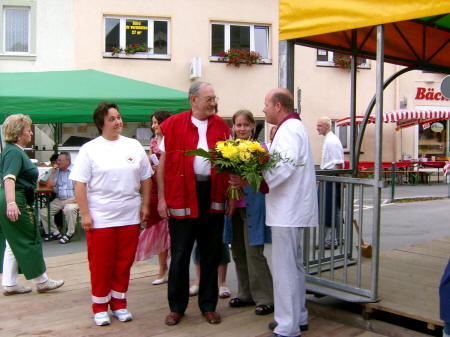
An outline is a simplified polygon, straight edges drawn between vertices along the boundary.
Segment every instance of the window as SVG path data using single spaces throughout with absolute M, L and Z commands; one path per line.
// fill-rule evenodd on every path
M 338 58 L 349 59 L 349 55 L 347 55 L 336 52 L 329 51 L 321 49 L 317 49 L 317 63 L 315 63 L 319 66 L 337 67 L 341 66 L 336 61 L 335 63 L 337 57 Z M 363 68 L 370 69 L 370 61 L 364 58 L 357 57 L 358 68 Z
M 241 49 L 248 51 L 253 51 L 259 53 L 264 61 L 270 62 L 269 41 L 269 26 L 265 25 L 216 22 L 211 22 L 211 55 L 210 60 L 217 60 L 219 54 L 232 48 Z
M 5 57 L 17 57 L 30 56 L 35 53 L 35 18 L 36 14 L 35 3 L 34 1 L 21 1 L 5 0 L 0 2 L 1 17 L 0 18 L 0 29 L 1 33 L 0 38 L 0 53 L 3 59 Z
M 331 123 L 331 130 L 340 140 L 344 150 L 347 151 L 349 150 L 348 144 L 350 144 L 350 131 L 349 133 L 350 127 L 348 126 L 336 126 L 336 120 L 332 120 Z
M 159 18 L 145 18 L 123 17 L 104 17 L 105 42 L 103 55 L 106 57 L 146 58 L 160 58 L 165 59 L 170 58 L 169 49 L 170 51 L 169 30 L 169 19 Z

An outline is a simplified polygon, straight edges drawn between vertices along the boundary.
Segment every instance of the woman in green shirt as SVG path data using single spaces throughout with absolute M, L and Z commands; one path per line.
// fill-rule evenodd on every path
M 0 173 L 1 177 L 0 200 L 0 259 L 4 263 L 0 265 L 0 270 L 3 274 L 2 277 L 3 295 L 20 294 L 30 292 L 31 288 L 19 285 L 17 281 L 18 272 L 23 273 L 26 279 L 31 279 L 33 284 L 36 284 L 36 290 L 41 293 L 58 288 L 64 284 L 63 280 L 56 281 L 48 278 L 45 272 L 46 268 L 43 256 L 41 239 L 38 226 L 31 221 L 27 206 L 32 204 L 37 183 L 38 170 L 25 153 L 24 148 L 31 140 L 33 133 L 31 129 L 31 119 L 27 116 L 20 114 L 8 116 L 2 125 L 2 132 L 6 143 L 0 158 Z

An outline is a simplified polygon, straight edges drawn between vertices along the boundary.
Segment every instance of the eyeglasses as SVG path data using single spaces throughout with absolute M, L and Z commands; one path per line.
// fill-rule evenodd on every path
M 217 103 L 219 99 L 218 97 L 198 97 L 205 102 L 209 103 L 213 103 L 211 102 Z

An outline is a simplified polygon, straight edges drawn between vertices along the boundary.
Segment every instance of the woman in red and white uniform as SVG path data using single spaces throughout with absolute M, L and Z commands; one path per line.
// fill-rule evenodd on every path
M 117 104 L 101 102 L 93 114 L 94 121 L 101 135 L 82 146 L 69 178 L 75 181 L 75 192 L 81 215 L 81 226 L 86 230 L 89 266 L 91 274 L 92 296 L 94 320 L 97 325 L 110 325 L 108 306 L 119 321 L 132 321 L 132 315 L 127 309 L 126 293 L 128 289 L 130 270 L 133 263 L 139 236 L 140 223 L 148 218 L 149 211 L 152 169 L 147 156 L 142 146 L 137 140 L 121 136 L 123 124 Z

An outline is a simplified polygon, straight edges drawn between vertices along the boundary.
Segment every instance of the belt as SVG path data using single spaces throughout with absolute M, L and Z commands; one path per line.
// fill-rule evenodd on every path
M 205 175 L 195 174 L 196 181 L 199 182 L 207 182 L 211 180 L 211 176 L 209 175 Z

